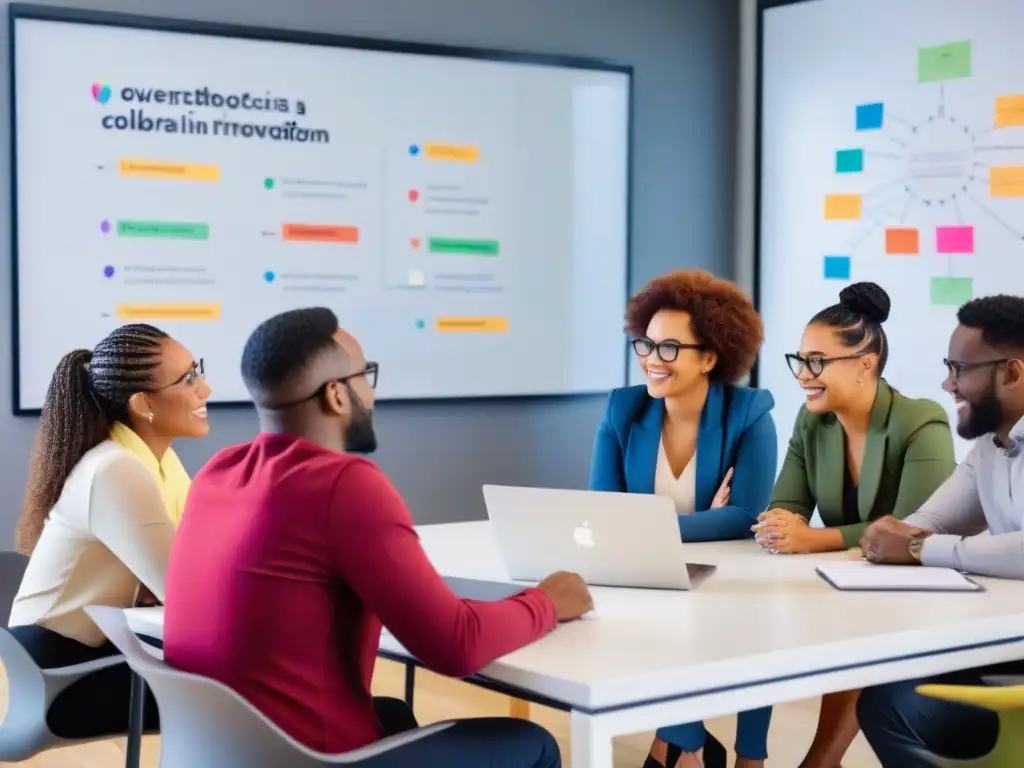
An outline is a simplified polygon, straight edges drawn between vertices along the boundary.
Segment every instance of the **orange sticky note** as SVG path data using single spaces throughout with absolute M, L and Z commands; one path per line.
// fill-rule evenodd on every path
M 861 219 L 862 201 L 862 194 L 831 194 L 825 196 L 824 215 L 826 220 L 857 220 Z
M 920 253 L 919 242 L 919 230 L 915 228 L 887 228 L 885 231 L 885 253 L 892 254 L 917 255 Z
M 994 127 L 999 128 L 1024 125 L 1024 95 L 1007 95 L 998 97 L 995 101 L 995 112 Z
M 990 183 L 990 197 L 1015 197 L 1024 196 L 1024 166 L 994 166 L 989 169 Z

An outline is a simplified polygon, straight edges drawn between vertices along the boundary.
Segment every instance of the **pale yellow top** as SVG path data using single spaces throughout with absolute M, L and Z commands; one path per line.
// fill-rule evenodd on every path
M 164 600 L 166 567 L 175 530 L 168 508 L 179 515 L 187 488 L 177 472 L 180 462 L 170 451 L 160 463 L 137 435 L 125 426 L 109 439 L 87 452 L 71 472 L 41 534 L 12 607 L 9 626 L 37 624 L 91 646 L 100 646 L 106 638 L 82 610 L 89 605 L 133 606 L 141 582 L 160 600 Z

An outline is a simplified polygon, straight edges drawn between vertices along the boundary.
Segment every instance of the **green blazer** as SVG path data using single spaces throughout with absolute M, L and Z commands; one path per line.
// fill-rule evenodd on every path
M 856 546 L 870 522 L 887 515 L 903 518 L 916 511 L 952 473 L 956 466 L 952 437 L 947 414 L 939 404 L 927 399 L 911 399 L 899 393 L 882 379 L 872 409 L 858 489 L 859 524 L 843 525 L 843 485 L 846 455 L 844 430 L 834 414 L 813 415 L 804 406 L 798 415 L 784 463 L 774 488 L 769 508 L 786 509 L 810 519 L 816 506 L 826 527 L 840 527 L 844 543 L 848 548 Z

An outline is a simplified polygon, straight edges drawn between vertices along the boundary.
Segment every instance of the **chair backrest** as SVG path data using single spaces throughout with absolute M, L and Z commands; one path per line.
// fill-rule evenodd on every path
M 45 718 L 46 710 L 45 681 L 42 671 L 22 645 L 4 628 L 0 628 L 0 657 L 6 673 L 9 698 L 17 698 L 17 707 L 9 707 L 7 717 L 11 716 L 12 709 L 30 711 Z
M 285 764 L 291 768 L 314 768 L 339 762 L 334 756 L 315 753 L 292 739 L 233 690 L 214 680 L 174 670 L 145 649 L 139 639 L 132 633 L 122 608 L 91 606 L 85 610 L 108 638 L 124 655 L 130 667 L 145 680 L 152 690 L 159 706 L 161 725 L 161 768 L 276 768 Z
M 13 601 L 18 590 L 28 563 L 28 558 L 20 553 L 7 551 L 0 553 L 0 626 L 6 626 L 9 618 Z

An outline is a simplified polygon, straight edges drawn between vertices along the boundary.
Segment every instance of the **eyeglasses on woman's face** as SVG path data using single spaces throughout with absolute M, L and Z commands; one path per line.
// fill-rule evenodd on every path
M 201 380 L 205 379 L 205 370 L 203 357 L 196 361 L 194 361 L 191 368 L 169 383 L 158 387 L 152 391 L 157 392 L 182 384 L 193 388 L 198 386 Z
M 646 337 L 638 337 L 631 341 L 632 348 L 637 355 L 644 358 L 648 357 L 656 352 L 659 359 L 667 363 L 674 362 L 677 358 L 680 350 L 684 349 L 702 351 L 703 347 L 698 344 L 684 343 L 671 339 L 656 342 Z
M 827 365 L 838 361 L 858 359 L 864 356 L 868 353 L 863 351 L 849 355 L 827 357 L 819 355 L 812 355 L 805 357 L 797 353 L 787 353 L 785 357 L 789 368 L 794 377 L 799 377 L 805 369 L 813 376 L 820 376 Z

